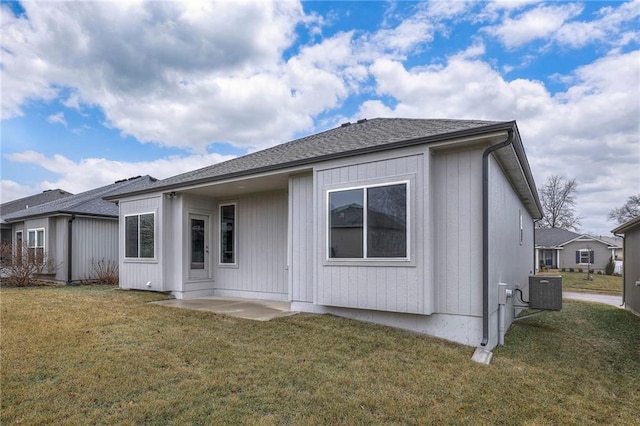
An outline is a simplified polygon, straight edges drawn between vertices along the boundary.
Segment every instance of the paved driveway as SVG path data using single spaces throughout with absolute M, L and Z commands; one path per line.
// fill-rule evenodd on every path
M 593 293 L 571 292 L 563 292 L 563 298 L 568 299 L 603 303 L 608 304 L 614 306 L 621 307 L 622 303 L 622 297 L 619 295 L 599 294 Z

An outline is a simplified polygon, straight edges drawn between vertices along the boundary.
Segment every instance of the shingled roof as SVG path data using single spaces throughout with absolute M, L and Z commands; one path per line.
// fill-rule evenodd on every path
M 217 181 L 229 178 L 313 163 L 326 160 L 405 146 L 479 134 L 495 130 L 504 130 L 513 126 L 513 122 L 483 121 L 475 120 L 375 118 L 342 125 L 336 128 L 281 144 L 264 150 L 158 181 L 152 184 L 142 192 L 175 189 L 183 186 Z M 132 195 L 131 190 L 111 194 L 107 199 L 116 200 L 119 196 Z
M 15 200 L 9 201 L 0 205 L 0 215 L 2 218 L 3 223 L 4 221 L 4 216 L 27 208 L 36 206 L 74 195 L 61 189 L 53 189 L 44 191 L 38 194 L 33 195 Z
M 27 208 L 8 214 L 3 218 L 8 222 L 13 222 L 29 218 L 56 215 L 57 214 L 76 214 L 81 215 L 117 218 L 119 213 L 118 206 L 114 203 L 103 200 L 104 197 L 121 190 L 132 191 L 139 190 L 149 185 L 157 179 L 149 176 L 139 176 L 132 178 L 122 180 L 109 185 L 98 188 L 74 195 L 54 200 L 50 202 Z
M 575 239 L 582 235 L 571 231 L 560 228 L 549 228 L 547 229 L 535 229 L 535 242 L 536 246 L 551 248 L 552 247 L 556 247 Z

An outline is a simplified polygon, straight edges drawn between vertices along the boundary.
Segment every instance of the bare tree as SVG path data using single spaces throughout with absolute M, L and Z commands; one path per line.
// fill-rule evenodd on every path
M 575 214 L 575 198 L 577 190 L 577 182 L 575 179 L 569 180 L 565 177 L 560 175 L 552 175 L 547 180 L 540 190 L 540 198 L 543 209 L 544 217 L 536 223 L 538 228 L 561 228 L 571 230 L 578 230 L 581 222 L 579 217 Z
M 640 216 L 640 194 L 630 196 L 626 203 L 622 206 L 614 209 L 609 212 L 608 217 L 609 220 L 617 224 L 621 224 L 626 222 L 636 217 Z
M 12 247 L 12 245 L 7 243 L 3 243 L 0 248 L 0 252 L 3 260 L 2 270 L 2 274 L 6 276 L 6 280 L 18 286 L 29 286 L 38 275 L 54 273 L 58 268 L 58 264 L 41 249 L 28 247 L 26 240 L 21 246 Z

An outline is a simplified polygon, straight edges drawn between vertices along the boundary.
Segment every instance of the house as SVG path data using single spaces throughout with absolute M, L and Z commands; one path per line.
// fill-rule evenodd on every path
M 622 261 L 624 256 L 623 241 L 622 237 L 612 236 L 597 236 L 598 239 L 604 241 L 612 247 L 613 251 L 613 261 Z
M 68 194 L 45 203 L 14 211 L 4 216 L 4 220 L 11 225 L 11 233 L 15 235 L 14 250 L 22 250 L 25 241 L 28 250 L 52 260 L 58 268 L 48 271 L 48 279 L 70 283 L 74 281 L 89 278 L 93 275 L 91 260 L 118 262 L 118 206 L 101 198 L 113 192 L 124 189 L 135 190 L 151 183 L 154 179 L 148 176 L 143 176 L 124 180 L 99 188 L 74 195 Z
M 466 120 L 443 120 L 380 118 L 351 123 L 218 164 L 158 181 L 140 190 L 123 191 L 105 198 L 120 205 L 120 284 L 121 288 L 169 292 L 178 299 L 209 296 L 238 297 L 288 301 L 294 311 L 332 314 L 399 327 L 489 349 L 498 343 L 499 282 L 521 289 L 527 297 L 528 276 L 534 273 L 533 220 L 541 217 L 541 207 L 516 123 Z M 509 308 L 504 324 L 511 322 L 515 311 Z
M 622 235 L 624 238 L 624 259 L 625 259 L 623 271 L 623 303 L 627 309 L 633 312 L 637 315 L 640 315 L 640 216 L 635 218 L 619 226 L 611 231 L 614 235 Z
M 559 228 L 535 229 L 535 243 L 536 265 L 538 269 L 543 267 L 549 269 L 591 269 L 599 271 L 604 271 L 611 256 L 615 259 L 616 251 L 621 248 L 618 244 L 596 237 L 577 233 Z
M 74 195 L 61 189 L 55 189 L 51 190 L 46 190 L 41 193 L 15 200 L 3 203 L 0 206 L 1 244 L 11 244 L 13 240 L 12 225 L 5 221 L 5 216 L 15 212 L 63 198 Z

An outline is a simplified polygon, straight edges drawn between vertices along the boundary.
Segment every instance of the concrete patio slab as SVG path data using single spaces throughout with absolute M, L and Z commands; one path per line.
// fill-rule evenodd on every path
M 213 297 L 204 297 L 206 298 L 184 299 L 175 299 L 151 302 L 150 303 L 169 307 L 211 312 L 247 319 L 262 321 L 268 321 L 274 318 L 289 316 L 294 315 L 297 313 L 290 310 L 290 303 L 284 302 L 249 299 Z

